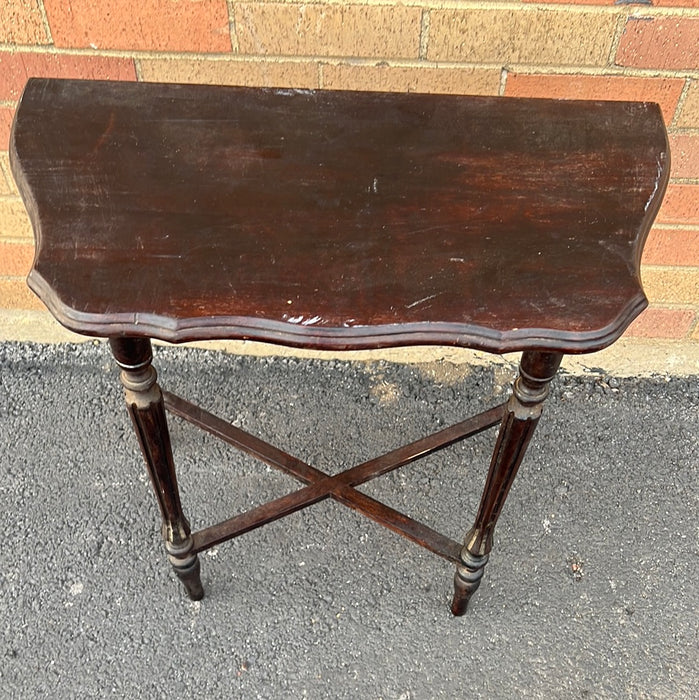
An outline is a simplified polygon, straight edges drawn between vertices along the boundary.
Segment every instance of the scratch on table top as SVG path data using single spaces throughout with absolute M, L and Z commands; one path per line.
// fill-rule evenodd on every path
M 410 304 L 406 305 L 406 309 L 414 308 L 415 307 L 433 299 L 437 297 L 439 295 L 436 293 L 434 294 L 433 294 L 418 300 Z
M 660 158 L 659 157 L 656 164 L 657 166 L 657 172 L 654 184 L 654 187 L 644 207 L 644 212 L 646 212 L 651 204 L 655 196 L 658 189 L 662 174 L 663 170 L 662 165 Z
M 108 122 L 103 132 L 98 139 L 96 143 L 90 152 L 91 156 L 96 154 L 102 147 L 108 138 L 111 133 L 114 129 L 115 121 L 115 116 L 114 112 L 110 113 Z

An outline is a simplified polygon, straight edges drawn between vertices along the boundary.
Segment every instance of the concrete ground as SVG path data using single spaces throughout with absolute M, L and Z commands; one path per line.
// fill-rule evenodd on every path
M 0 698 L 343 698 L 411 700 L 437 698 L 699 698 L 697 471 L 699 463 L 699 373 L 625 378 L 623 372 L 584 370 L 560 375 L 496 531 L 495 550 L 466 618 L 452 619 L 448 609 L 454 571 L 446 562 L 330 500 L 222 545 L 201 556 L 206 599 L 190 603 L 167 565 L 159 541 L 157 511 L 125 410 L 117 375 L 105 344 L 58 345 L 0 342 L 0 522 L 5 539 L 0 567 Z M 231 355 L 198 349 L 160 349 L 155 357 L 163 385 L 327 471 L 336 472 L 503 400 L 514 369 L 506 363 L 454 364 L 444 361 L 410 364 Z M 494 437 L 492 430 L 363 486 L 363 490 L 459 540 L 475 513 Z M 185 509 L 196 529 L 296 488 L 294 481 L 174 419 L 171 426 Z

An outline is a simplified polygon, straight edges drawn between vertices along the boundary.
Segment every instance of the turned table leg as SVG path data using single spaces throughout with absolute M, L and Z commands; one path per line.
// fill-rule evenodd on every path
M 523 353 L 518 376 L 501 425 L 477 515 L 473 526 L 466 535 L 454 581 L 455 591 L 452 603 L 452 614 L 463 615 L 466 611 L 470 598 L 479 586 L 492 546 L 493 532 L 501 511 L 542 411 L 542 405 L 549 392 L 549 383 L 555 375 L 562 358 L 561 353 L 529 351 Z
M 189 525 L 182 511 L 173 459 L 162 394 L 156 380 L 157 376 L 155 369 L 151 366 L 152 352 L 150 340 L 145 338 L 127 338 L 110 338 L 111 350 L 121 370 L 121 380 L 124 387 L 127 406 L 143 453 L 162 517 L 162 533 L 168 557 L 176 574 L 183 583 L 191 600 L 200 600 L 204 594 L 200 578 L 200 568 L 198 556 L 191 551 L 193 544 Z

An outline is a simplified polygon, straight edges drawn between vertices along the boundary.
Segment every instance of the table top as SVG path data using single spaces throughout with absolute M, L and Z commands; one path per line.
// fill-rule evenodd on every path
M 76 332 L 98 336 L 147 336 L 175 342 L 196 339 L 248 338 L 305 347 L 350 349 L 419 344 L 448 344 L 501 352 L 528 349 L 589 352 L 613 343 L 646 304 L 639 273 L 642 245 L 661 202 L 669 173 L 669 149 L 657 104 L 273 89 L 41 79 L 29 80 L 16 114 L 10 145 L 11 167 L 34 227 L 37 251 L 28 282 L 59 321 Z

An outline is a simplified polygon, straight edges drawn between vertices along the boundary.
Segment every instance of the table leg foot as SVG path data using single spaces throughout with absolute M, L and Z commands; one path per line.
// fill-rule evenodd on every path
M 451 606 L 451 611 L 454 616 L 461 616 L 465 614 L 471 597 L 480 586 L 485 566 L 488 560 L 488 555 L 480 556 L 473 556 L 467 551 L 463 551 L 461 557 L 461 562 L 457 567 L 454 579 L 454 594 Z
M 204 591 L 200 575 L 200 563 L 197 553 L 191 553 L 191 539 L 181 547 L 177 547 L 171 543 L 166 542 L 166 549 L 168 553 L 168 557 L 174 572 L 182 583 L 185 588 L 190 599 L 194 601 L 201 600 L 204 596 Z

